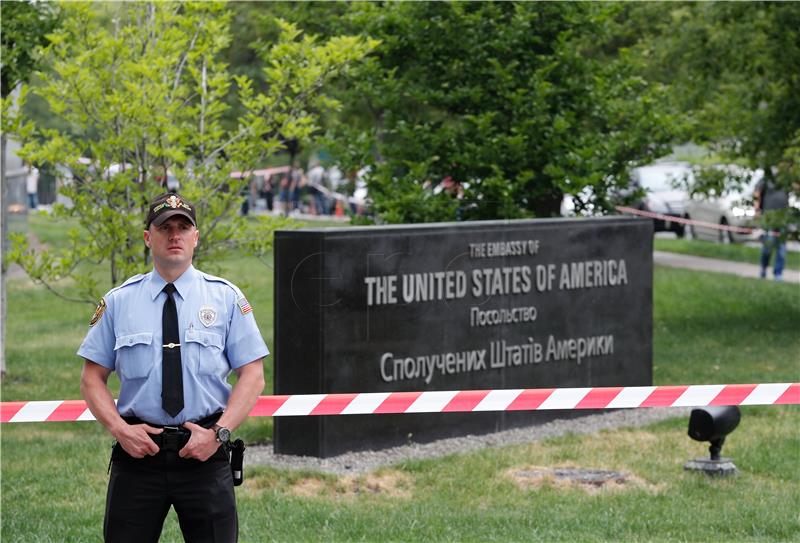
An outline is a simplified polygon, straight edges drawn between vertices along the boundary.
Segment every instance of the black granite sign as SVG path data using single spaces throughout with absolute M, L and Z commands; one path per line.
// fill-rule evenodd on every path
M 293 394 L 648 385 L 652 382 L 652 220 L 617 217 L 579 220 L 564 219 L 478 222 L 379 227 L 326 228 L 276 232 L 275 240 L 275 394 Z M 371 449 L 541 423 L 556 417 L 575 416 L 575 412 L 513 412 L 505 413 L 472 413 L 283 417 L 275 418 L 275 452 L 328 457 L 347 451 Z

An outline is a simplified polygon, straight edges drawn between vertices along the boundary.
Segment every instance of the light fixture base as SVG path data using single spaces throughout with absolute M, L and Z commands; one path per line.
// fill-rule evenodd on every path
M 731 459 L 723 457 L 717 460 L 713 460 L 706 458 L 699 458 L 687 461 L 684 465 L 684 469 L 688 471 L 693 471 L 702 472 L 711 476 L 719 476 L 723 477 L 730 476 L 735 476 L 740 473 Z

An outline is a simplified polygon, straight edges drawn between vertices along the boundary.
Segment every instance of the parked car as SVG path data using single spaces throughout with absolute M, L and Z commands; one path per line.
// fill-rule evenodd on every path
M 601 214 L 596 208 L 593 202 L 594 196 L 594 190 L 590 187 L 585 187 L 576 195 L 564 194 L 560 207 L 560 215 L 564 217 L 589 217 Z
M 749 179 L 744 185 L 739 188 L 727 190 L 720 195 L 715 194 L 705 195 L 695 195 L 687 202 L 685 218 L 708 224 L 695 224 L 689 226 L 690 237 L 723 243 L 743 242 L 758 238 L 758 232 L 739 232 L 716 228 L 713 225 L 741 227 L 748 227 L 750 222 L 756 217 L 756 211 L 753 204 L 753 198 L 755 187 L 763 176 L 763 171 L 746 172 L 731 166 L 724 168 L 731 169 L 731 174 L 744 177 Z
M 689 198 L 688 192 L 678 186 L 685 179 L 690 185 L 693 181 L 693 174 L 690 164 L 683 162 L 661 162 L 632 169 L 631 177 L 630 194 L 639 189 L 644 190 L 644 196 L 630 206 L 642 210 L 679 218 L 684 218 L 686 205 Z M 679 237 L 683 237 L 685 229 L 683 224 L 666 219 L 654 219 L 654 231 L 672 231 Z
M 692 169 L 688 163 L 680 162 L 662 162 L 636 168 L 631 171 L 631 178 L 628 186 L 609 195 L 609 199 L 616 205 L 623 205 L 642 210 L 680 218 L 684 217 L 686 203 L 689 197 L 687 192 L 676 185 L 686 177 L 689 182 L 693 181 Z M 561 200 L 561 216 L 591 216 L 600 213 L 592 203 L 593 195 L 591 188 L 585 187 L 577 196 L 567 195 Z M 654 219 L 654 231 L 673 231 L 681 238 L 685 231 L 683 224 L 666 219 Z

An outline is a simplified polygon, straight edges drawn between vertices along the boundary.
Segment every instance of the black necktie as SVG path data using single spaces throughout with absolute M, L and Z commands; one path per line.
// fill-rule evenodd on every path
M 176 290 L 174 284 L 169 283 L 162 289 L 167 295 L 162 314 L 162 332 L 163 340 L 162 353 L 162 408 L 169 414 L 174 417 L 184 408 L 183 386 L 178 321 L 176 305 L 173 294 Z

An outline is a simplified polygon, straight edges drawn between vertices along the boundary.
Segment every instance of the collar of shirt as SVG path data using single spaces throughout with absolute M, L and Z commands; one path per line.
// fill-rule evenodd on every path
M 177 292 L 183 300 L 186 300 L 199 274 L 192 264 L 177 280 L 173 281 Z M 164 287 L 168 283 L 160 275 L 154 268 L 150 278 L 149 293 L 153 301 L 161 293 Z

